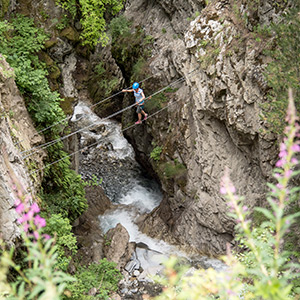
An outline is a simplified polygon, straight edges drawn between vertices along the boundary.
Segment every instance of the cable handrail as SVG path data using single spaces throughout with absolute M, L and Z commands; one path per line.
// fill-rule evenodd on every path
M 22 151 L 21 154 L 25 153 L 25 154 L 33 150 L 35 150 L 29 154 L 22 157 L 23 160 L 29 157 L 35 153 L 37 151 L 42 150 L 59 142 L 73 135 L 91 127 L 95 125 L 93 123 L 89 125 L 69 134 L 54 140 L 48 142 L 38 146 Z M 158 91 L 147 97 L 144 99 L 146 100 L 160 93 L 171 86 L 182 82 L 193 73 L 200 68 L 198 66 L 197 68 L 188 73 L 188 75 L 182 77 L 176 80 Z M 137 104 L 133 104 L 128 106 L 114 113 L 103 119 L 104 120 L 114 117 L 119 114 L 135 106 Z
M 43 133 L 45 131 L 51 128 L 64 122 L 65 122 L 69 121 L 72 117 L 73 116 L 69 116 L 65 118 L 43 129 L 39 131 L 37 131 L 37 134 Z M 103 103 L 108 100 L 113 98 L 123 92 L 120 91 L 108 97 L 103 99 L 96 103 L 92 104 L 89 108 L 91 109 L 100 104 Z M 162 72 L 163 71 L 159 71 L 154 74 L 150 76 L 149 76 L 141 81 L 139 82 L 142 83 L 153 77 Z M 19 141 L 15 144 L 13 145 L 15 146 L 19 145 L 24 140 L 20 140 L 22 141 Z M 75 121 L 78 121 L 83 118 L 81 116 L 80 118 Z M 128 88 L 130 88 L 129 86 Z
M 57 160 L 43 167 L 33 171 L 28 174 L 30 175 L 34 174 L 36 173 L 61 161 L 74 155 L 80 152 L 98 144 L 104 137 L 103 137 L 91 144 L 64 156 L 64 157 Z M 182 100 L 183 99 L 179 99 L 175 101 L 170 103 L 161 109 L 150 115 L 148 115 L 147 120 L 152 117 L 156 115 L 162 111 L 166 109 L 170 106 Z M 121 132 L 125 132 L 125 131 L 130 129 L 141 124 L 135 124 L 135 123 L 121 130 Z M 143 123 L 146 120 L 142 120 Z M 103 121 L 104 121 L 104 119 L 100 120 Z

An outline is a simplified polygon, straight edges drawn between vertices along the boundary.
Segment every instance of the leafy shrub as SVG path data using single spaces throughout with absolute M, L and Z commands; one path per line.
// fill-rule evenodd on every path
M 265 52 L 274 60 L 268 65 L 265 75 L 268 83 L 271 88 L 268 94 L 268 101 L 262 105 L 263 113 L 263 119 L 266 120 L 269 126 L 269 130 L 279 134 L 282 134 L 285 124 L 285 114 L 288 104 L 286 97 L 286 91 L 289 86 L 294 89 L 294 99 L 296 107 L 299 113 L 300 105 L 300 48 L 299 50 L 300 33 L 299 29 L 300 25 L 300 20 L 298 15 L 300 6 L 299 2 L 294 2 L 294 8 L 289 10 L 278 24 L 274 24 L 270 27 L 276 35 L 275 43 L 272 48 Z
M 69 12 L 74 19 L 77 13 L 77 5 L 76 0 L 55 0 L 56 4 L 57 4 Z
M 116 264 L 108 261 L 104 258 L 105 259 L 100 260 L 99 264 L 93 263 L 87 267 L 79 267 L 76 275 L 77 281 L 69 285 L 68 288 L 72 295 L 71 297 L 66 299 L 75 300 L 81 300 L 104 299 L 108 299 L 108 295 L 113 291 L 116 291 L 118 287 L 118 283 L 122 278 L 120 271 L 116 269 Z M 92 287 L 97 287 L 98 291 L 97 295 L 93 296 L 88 296 L 88 293 Z
M 176 162 L 165 162 L 167 163 L 163 164 L 162 168 L 164 176 L 169 179 L 173 178 L 177 176 L 181 176 L 181 175 L 185 174 L 187 169 L 186 168 L 183 164 Z
M 84 185 L 87 186 L 98 186 L 102 184 L 103 179 L 101 177 L 100 179 L 94 174 L 93 173 L 92 178 L 93 179 L 84 181 Z
M 108 41 L 108 37 L 106 33 L 106 25 L 105 14 L 110 14 L 115 15 L 123 8 L 124 0 L 79 0 L 79 6 L 81 19 L 80 19 L 83 29 L 81 34 L 82 44 L 87 45 L 94 46 L 100 42 L 104 47 Z M 72 17 L 75 18 L 77 11 L 77 7 L 76 0 L 56 0 L 56 3 L 71 13 Z
M 113 19 L 112 19 L 108 27 L 109 29 L 110 34 L 112 38 L 112 42 L 114 43 L 121 35 L 124 38 L 130 34 L 130 28 L 131 24 L 126 18 L 124 15 L 121 15 L 117 17 Z
M 32 19 L 19 15 L 9 23 L 5 21 L 0 22 L 0 52 L 5 56 L 7 61 L 14 70 L 18 87 L 25 97 L 27 107 L 38 128 L 44 128 L 64 119 L 65 115 L 59 105 L 62 100 L 57 92 L 52 92 L 49 87 L 47 77 L 47 72 L 44 65 L 38 59 L 37 52 L 43 48 L 47 36 L 42 29 L 36 28 Z M 57 163 L 45 169 L 45 173 L 43 187 L 43 195 L 54 193 L 62 196 L 54 199 L 64 199 L 63 204 L 57 203 L 58 207 L 66 211 L 70 219 L 74 220 L 84 211 L 87 206 L 82 182 L 76 173 L 70 169 L 70 162 L 69 158 Z M 48 154 L 47 163 L 64 158 L 67 154 L 62 150 L 64 145 L 60 142 L 47 148 Z M 55 140 L 59 138 L 62 126 L 53 126 L 46 135 L 46 140 Z M 52 183 L 51 187 L 48 182 Z
M 57 256 L 57 266 L 60 270 L 67 271 L 71 260 L 73 256 L 77 253 L 77 242 L 76 238 L 72 232 L 72 227 L 68 218 L 64 218 L 59 214 L 52 214 L 47 220 L 45 230 L 44 228 L 44 233 L 51 235 L 55 235 L 57 251 L 56 250 Z
M 152 151 L 150 154 L 150 156 L 153 160 L 158 161 L 160 160 L 160 156 L 162 152 L 162 147 L 158 146 L 156 146 Z

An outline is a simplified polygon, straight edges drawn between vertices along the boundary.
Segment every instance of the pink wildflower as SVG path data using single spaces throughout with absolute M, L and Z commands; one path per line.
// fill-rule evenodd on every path
M 24 217 L 23 215 L 22 217 L 18 218 L 17 221 L 20 225 L 21 224 L 25 222 L 27 222 L 27 221 Z
M 33 219 L 34 213 L 32 210 L 30 210 L 27 212 L 28 213 L 23 216 L 27 216 L 25 217 L 29 220 Z
M 25 232 L 28 232 L 28 230 L 30 226 L 28 223 L 24 223 L 26 224 L 23 224 L 23 228 Z
M 284 151 L 280 151 L 279 156 L 281 158 L 286 157 L 287 156 L 287 152 L 285 149 Z
M 298 160 L 297 159 L 293 157 L 291 160 L 291 163 L 294 164 L 298 164 Z
M 287 178 L 288 178 L 292 175 L 293 171 L 292 170 L 288 170 L 286 171 L 284 176 Z
M 34 220 L 34 224 L 39 228 L 44 227 L 46 226 L 46 222 L 45 219 L 44 219 L 38 215 L 37 215 Z
M 292 146 L 292 150 L 295 152 L 300 152 L 300 146 L 297 144 L 293 144 Z
M 224 195 L 227 193 L 226 188 L 225 187 L 221 187 L 220 189 L 220 193 Z
M 33 234 L 36 239 L 40 238 L 39 237 L 39 233 L 36 231 L 34 231 Z
M 16 211 L 20 216 L 24 210 L 24 208 L 25 208 L 23 203 L 22 202 L 16 207 Z
M 281 143 L 280 146 L 280 151 L 286 151 L 286 147 L 285 143 Z
M 277 185 L 276 183 L 276 187 L 279 189 L 283 189 L 283 188 L 282 184 L 278 183 Z
M 248 207 L 247 206 L 243 206 L 243 208 L 242 208 L 244 212 L 247 212 L 248 211 Z
M 15 201 L 14 206 L 18 207 L 17 206 L 21 203 L 21 200 L 18 198 L 16 198 Z
M 33 203 L 30 208 L 34 213 L 36 213 L 40 212 L 40 208 L 39 207 L 36 203 Z
M 52 237 L 51 236 L 47 234 L 43 234 L 43 237 L 47 240 L 48 240 Z
M 285 163 L 285 160 L 283 159 L 281 159 L 276 162 L 276 167 L 283 167 Z

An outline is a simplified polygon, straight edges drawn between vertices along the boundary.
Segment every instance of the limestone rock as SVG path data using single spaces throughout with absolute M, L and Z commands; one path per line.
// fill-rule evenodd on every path
M 46 153 L 42 150 L 36 151 L 33 155 L 29 157 L 27 163 L 23 160 L 21 151 L 25 151 L 43 142 L 42 137 L 38 134 L 34 128 L 33 123 L 26 109 L 24 101 L 17 88 L 13 76 L 13 71 L 6 62 L 4 58 L 0 54 L 0 146 L 0 228 L 1 236 L 6 243 L 12 244 L 16 238 L 20 233 L 16 223 L 17 214 L 13 208 L 16 197 L 13 187 L 12 179 L 21 185 L 23 194 L 30 192 L 34 196 L 36 191 L 36 187 L 40 185 L 42 171 L 34 174 L 36 175 L 31 177 L 29 173 L 43 167 L 43 159 Z
M 99 186 L 87 186 L 85 189 L 88 206 L 88 208 L 73 224 L 73 231 L 78 241 L 79 247 L 78 252 L 78 256 L 81 256 L 84 261 L 84 264 L 94 263 L 98 263 L 104 256 L 102 248 L 104 241 L 103 237 L 103 233 L 99 225 L 99 221 L 98 216 L 104 213 L 104 212 L 112 207 L 112 205 L 110 201 L 104 193 L 103 189 Z
M 134 246 L 129 243 L 129 235 L 126 229 L 119 223 L 115 227 L 109 230 L 106 235 L 104 247 L 104 254 L 106 258 L 110 261 L 117 263 L 117 268 L 120 269 L 124 267 L 130 258 L 134 250 Z
M 163 148 L 159 163 L 152 162 L 152 167 L 156 172 L 166 196 L 158 208 L 153 211 L 144 221 L 140 222 L 140 228 L 149 235 L 182 245 L 187 249 L 212 255 L 224 253 L 227 243 L 232 242 L 234 223 L 227 215 L 228 210 L 225 200 L 219 193 L 220 180 L 225 168 L 229 166 L 231 178 L 239 193 L 245 195 L 246 203 L 250 208 L 261 203 L 265 193 L 267 181 L 270 177 L 278 151 L 276 144 L 277 136 L 263 134 L 264 123 L 260 118 L 261 110 L 260 105 L 265 99 L 268 88 L 263 76 L 266 60 L 262 52 L 264 44 L 259 44 L 249 34 L 250 23 L 247 29 L 236 21 L 230 1 L 214 1 L 204 8 L 202 1 L 177 1 L 175 6 L 171 0 L 160 1 L 160 5 L 150 5 L 147 1 L 137 0 L 127 7 L 125 14 L 144 25 L 147 33 L 154 35 L 155 45 L 150 66 L 153 73 L 160 72 L 154 79 L 163 86 L 183 75 L 186 83 L 179 86 L 172 98 L 180 101 L 155 117 L 147 120 L 147 126 L 141 126 L 126 133 L 136 150 L 137 158 L 149 166 L 149 157 L 152 150 L 151 141 L 154 137 L 155 143 Z M 163 172 L 164 164 L 169 161 L 179 163 L 186 167 L 187 172 L 182 179 L 166 177 Z M 274 18 L 274 13 L 263 17 L 263 11 L 267 11 L 267 5 L 274 7 L 270 0 L 260 4 L 260 16 L 258 21 L 264 24 Z M 196 11 L 200 12 L 192 17 L 188 28 L 177 18 Z M 182 32 L 185 40 L 176 39 Z M 140 15 L 136 12 L 142 9 L 147 12 Z M 164 35 L 161 31 L 161 27 L 167 28 Z M 240 8 L 247 11 L 247 7 Z

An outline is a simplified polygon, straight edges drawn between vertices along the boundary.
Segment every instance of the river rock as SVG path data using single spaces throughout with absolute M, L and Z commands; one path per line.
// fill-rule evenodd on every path
M 110 229 L 107 233 L 105 239 L 104 249 L 104 254 L 106 258 L 110 261 L 117 263 L 117 268 L 120 269 L 124 267 L 131 256 L 134 250 L 134 245 L 131 243 L 129 243 L 129 235 L 126 229 L 119 223 L 118 223 L 115 228 Z
M 104 257 L 102 249 L 102 245 L 104 241 L 103 237 L 103 233 L 99 225 L 98 216 L 104 213 L 104 212 L 112 207 L 111 203 L 100 186 L 86 186 L 85 189 L 88 206 L 88 208 L 73 224 L 73 231 L 78 241 L 79 245 L 78 254 L 85 263 L 86 264 L 93 262 L 97 263 L 101 259 Z

